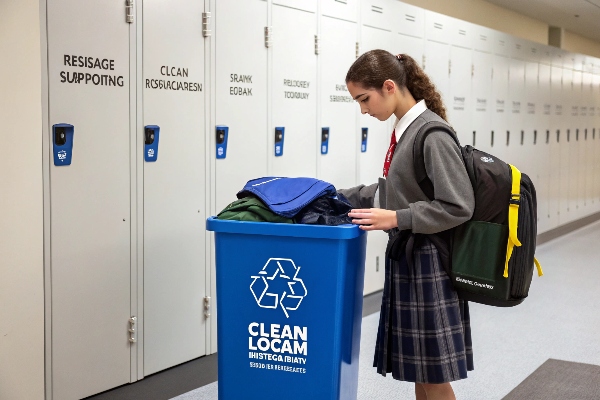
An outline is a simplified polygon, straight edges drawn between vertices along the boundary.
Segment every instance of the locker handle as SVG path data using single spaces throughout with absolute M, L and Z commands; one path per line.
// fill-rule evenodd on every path
M 66 132 L 64 127 L 56 127 L 55 130 L 55 143 L 57 146 L 61 146 L 65 144 L 66 144 Z

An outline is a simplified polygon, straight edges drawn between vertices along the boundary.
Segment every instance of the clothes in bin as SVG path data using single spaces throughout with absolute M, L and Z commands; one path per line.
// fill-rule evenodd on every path
M 291 400 L 356 400 L 358 380 L 358 367 L 366 241 L 366 233 L 354 225 L 327 226 L 219 220 L 214 218 L 207 219 L 207 229 L 215 232 L 217 290 L 218 384 L 220 400 L 279 400 L 283 398 Z

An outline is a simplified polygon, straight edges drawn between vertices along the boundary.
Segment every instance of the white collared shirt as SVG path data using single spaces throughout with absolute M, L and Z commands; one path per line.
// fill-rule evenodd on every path
M 416 120 L 427 108 L 424 98 L 415 104 L 401 119 L 397 119 L 394 125 L 395 135 L 397 142 L 402 135 L 414 120 Z

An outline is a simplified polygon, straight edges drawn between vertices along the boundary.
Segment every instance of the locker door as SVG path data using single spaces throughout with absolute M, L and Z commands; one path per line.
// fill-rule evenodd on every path
M 144 162 L 144 352 L 144 376 L 148 375 L 206 354 L 204 305 L 205 287 L 205 230 L 201 229 L 206 218 L 205 211 L 206 184 L 205 179 L 205 130 L 204 39 L 201 31 L 203 4 L 192 0 L 179 0 L 177 5 L 156 0 L 146 0 L 143 4 L 143 126 L 154 125 L 160 127 L 156 162 Z M 140 156 L 146 145 L 140 145 Z
M 136 77 L 130 77 L 130 36 L 135 34 L 135 25 L 126 24 L 123 4 L 111 1 L 81 2 L 73 0 L 61 0 L 47 3 L 49 87 L 49 120 L 51 125 L 63 123 L 73 125 L 72 163 L 68 166 L 50 166 L 51 226 L 51 328 L 52 380 L 52 399 L 78 399 L 130 382 L 130 360 L 137 348 L 129 342 L 128 321 L 131 315 L 131 271 L 130 124 L 130 81 Z
M 315 52 L 315 36 L 317 32 L 317 22 L 316 13 L 281 6 L 273 5 L 272 12 L 273 37 L 272 98 L 272 109 L 271 126 L 269 130 L 269 156 L 271 163 L 269 175 L 278 176 L 316 176 L 317 164 L 318 135 L 315 131 L 317 124 L 316 120 L 317 108 L 317 56 Z M 275 139 L 276 131 L 278 127 L 283 127 L 283 140 Z M 307 6 L 313 3 L 307 2 Z
M 492 105 L 493 109 L 492 114 L 492 129 L 490 142 L 492 153 L 506 162 L 508 162 L 508 153 L 506 147 L 506 139 L 509 126 L 508 121 L 511 116 L 511 110 L 508 106 L 508 93 L 509 59 L 505 56 L 494 54 L 493 59 L 492 92 L 493 96 Z
M 524 134 L 522 148 L 522 167 L 524 172 L 536 183 L 537 171 L 539 167 L 539 160 L 537 151 L 539 147 L 538 142 L 540 131 L 540 126 L 541 112 L 539 104 L 539 85 L 538 81 L 539 69 L 539 63 L 529 61 L 525 63 L 525 78 L 523 103 L 523 126 Z
M 572 127 L 569 153 L 571 173 L 570 186 L 570 191 L 573 202 L 571 205 L 572 220 L 580 219 L 583 210 L 582 185 L 583 174 L 582 167 L 582 150 L 580 147 L 583 129 L 582 116 L 580 111 L 580 107 L 582 91 L 582 72 L 573 70 L 573 74 L 572 89 L 571 106 L 570 110 L 571 114 Z
M 216 75 L 215 90 L 216 125 L 228 127 L 227 147 L 224 158 L 215 159 L 215 213 L 219 211 L 236 199 L 236 194 L 248 180 L 267 175 L 268 154 L 274 150 L 268 147 L 267 100 L 267 49 L 265 41 L 265 29 L 268 25 L 267 20 L 267 2 L 259 0 L 251 0 L 240 2 L 233 0 L 220 0 L 216 2 L 215 23 L 215 45 L 218 50 L 215 54 Z M 214 148 L 208 152 L 214 157 L 218 149 Z M 217 135 L 216 129 L 210 135 Z
M 451 107 L 451 96 L 449 92 L 450 60 L 450 47 L 449 43 L 452 26 L 452 21 L 449 17 L 426 10 L 425 19 L 425 52 L 424 69 L 427 74 L 432 80 L 441 96 L 444 104 L 447 110 Z M 449 120 L 451 126 L 455 121 Z
M 357 183 L 357 156 L 360 135 L 356 124 L 359 107 L 349 94 L 346 87 L 345 78 L 348 69 L 356 58 L 356 42 L 350 38 L 356 38 L 357 32 L 357 27 L 355 23 L 340 19 L 323 16 L 321 20 L 321 37 L 322 51 L 320 61 L 320 78 L 319 85 L 321 93 L 320 124 L 322 128 L 328 128 L 328 146 L 326 154 L 320 154 L 318 174 L 319 178 L 329 182 L 338 188 L 354 187 Z
M 471 105 L 473 138 L 474 147 L 486 152 L 492 153 L 491 142 L 492 118 L 494 108 L 494 100 L 492 94 L 493 52 L 492 33 L 489 29 L 479 26 L 475 26 L 475 31 L 473 41 L 473 56 L 472 99 Z
M 492 91 L 492 86 L 493 54 L 475 50 L 473 53 L 473 75 L 472 96 L 473 100 L 471 107 L 473 118 L 473 123 L 472 127 L 473 133 L 473 146 L 485 152 L 492 153 L 491 138 L 493 102 Z
M 462 20 L 450 19 L 450 26 L 451 38 L 450 55 L 449 97 L 447 107 L 450 121 L 457 133 L 460 141 L 462 145 L 473 144 L 472 105 L 473 54 L 473 41 L 474 29 L 472 25 Z
M 364 152 L 359 142 L 358 152 L 358 167 L 359 183 L 369 184 L 377 182 L 378 178 L 382 176 L 383 161 L 389 145 L 392 126 L 396 116 L 391 116 L 387 122 L 382 122 L 368 115 L 360 115 L 359 120 L 359 130 L 367 129 L 367 142 Z M 391 2 L 385 1 L 371 1 L 363 3 L 363 8 L 360 46 L 362 53 L 375 49 L 384 49 L 395 55 L 401 52 L 393 44 L 394 34 L 391 29 Z M 385 265 L 385 252 L 388 235 L 382 231 L 369 232 L 365 270 L 364 295 L 383 289 Z
M 525 133 L 523 116 L 525 99 L 525 64 L 523 60 L 513 58 L 509 62 L 509 86 L 508 90 L 509 96 L 509 102 L 508 129 L 505 140 L 507 154 L 503 160 L 507 162 L 515 165 L 527 173 L 524 156 L 523 147 Z
M 592 118 L 592 143 L 590 144 L 590 148 L 593 153 L 591 170 L 594 205 L 594 212 L 600 211 L 600 179 L 598 179 L 597 171 L 600 171 L 600 157 L 597 156 L 600 154 L 600 69 L 596 67 L 592 78 L 592 106 L 594 110 L 591 116 Z
M 472 63 L 472 49 L 453 46 L 450 48 L 451 54 L 450 60 L 451 64 L 450 73 L 450 94 L 448 98 L 447 108 L 450 122 L 456 131 L 460 142 L 463 146 L 469 144 L 473 144 L 472 126 L 471 101 Z
M 561 170 L 564 166 L 561 159 L 561 143 L 565 142 L 566 131 L 563 127 L 563 107 L 562 103 L 563 99 L 562 82 L 562 68 L 554 65 L 551 68 L 551 97 L 553 103 L 551 121 L 550 144 L 550 153 L 553 166 L 550 170 L 550 175 L 549 206 L 550 212 L 551 228 L 556 228 L 559 224 L 561 196 Z
M 582 115 L 583 130 L 580 134 L 580 147 L 582 155 L 582 179 L 581 183 L 582 187 L 582 194 L 584 210 L 581 216 L 586 216 L 593 213 L 593 201 L 592 191 L 593 183 L 591 162 L 593 155 L 590 148 L 590 143 L 592 132 L 591 112 L 592 90 L 592 75 L 588 72 L 583 72 L 582 81 L 582 95 L 580 111 Z
M 392 28 L 395 33 L 393 45 L 394 49 L 394 54 L 406 54 L 410 56 L 424 69 L 424 53 L 425 45 L 424 41 L 425 29 L 425 10 L 397 1 L 392 20 Z
M 320 0 L 321 14 L 323 16 L 333 17 L 334 18 L 351 22 L 356 22 L 358 17 L 358 12 L 359 0 Z M 354 34 L 346 39 L 348 39 L 357 37 Z
M 562 225 L 574 220 L 575 208 L 575 196 L 572 190 L 573 186 L 571 179 L 576 180 L 576 171 L 573 165 L 576 159 L 571 159 L 572 147 L 574 142 L 575 130 L 574 128 L 575 122 L 572 116 L 573 92 L 573 72 L 572 68 L 564 67 L 562 76 L 563 88 L 563 118 L 564 140 L 561 135 L 560 152 L 561 177 L 560 182 L 560 214 L 559 223 Z
M 550 171 L 552 167 L 552 163 L 550 149 L 550 145 L 552 126 L 550 121 L 552 108 L 550 103 L 551 99 L 551 66 L 540 62 L 539 69 L 539 81 L 538 102 L 541 106 L 541 110 L 538 113 L 540 120 L 535 148 L 536 159 L 538 166 L 536 172 L 535 183 L 537 195 L 538 211 L 538 232 L 541 233 L 550 229 L 550 212 L 549 205 L 550 187 L 551 183 L 550 178 Z

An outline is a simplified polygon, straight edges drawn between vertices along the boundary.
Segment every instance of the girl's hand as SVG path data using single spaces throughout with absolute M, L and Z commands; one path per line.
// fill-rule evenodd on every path
M 359 225 L 359 228 L 366 231 L 379 230 L 388 230 L 397 227 L 397 219 L 396 212 L 394 211 L 377 208 L 373 208 L 369 209 L 353 209 L 348 214 L 349 217 L 353 218 L 352 223 Z

